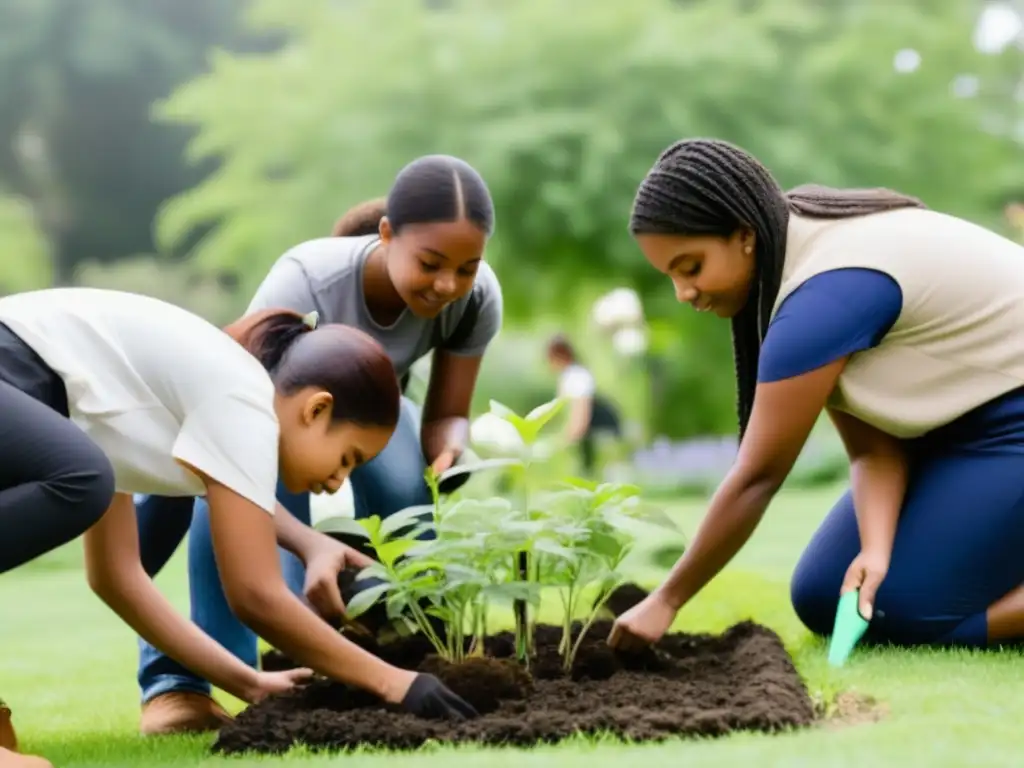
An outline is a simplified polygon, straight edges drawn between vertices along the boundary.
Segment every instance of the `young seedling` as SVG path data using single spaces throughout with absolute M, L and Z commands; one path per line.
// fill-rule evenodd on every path
M 534 463 L 541 459 L 537 450 L 538 439 L 545 426 L 556 417 L 564 406 L 564 399 L 558 398 L 535 408 L 524 417 L 520 417 L 507 407 L 495 400 L 490 400 L 490 414 L 514 426 L 522 445 L 518 458 L 523 462 L 518 473 L 521 508 L 529 519 L 532 511 L 531 502 L 532 485 L 531 470 Z M 517 657 L 527 665 L 532 652 L 533 627 L 530 621 L 527 601 L 520 600 L 514 605 L 517 645 Z M 525 547 L 517 553 L 516 561 L 518 580 L 529 583 L 532 577 L 536 580 L 536 563 L 532 562 L 533 555 L 532 548 Z M 540 533 L 539 526 L 535 533 Z
M 468 653 L 483 653 L 487 612 L 495 604 L 511 603 L 514 611 L 516 655 L 524 665 L 530 662 L 534 629 L 529 608 L 539 606 L 542 587 L 558 587 L 564 604 L 561 650 L 564 668 L 569 672 L 584 638 L 611 593 L 624 581 L 619 567 L 632 548 L 639 528 L 652 524 L 677 531 L 668 516 L 641 504 L 637 486 L 568 480 L 552 491 L 540 488 L 532 469 L 545 461 L 538 443 L 542 430 L 559 411 L 562 401 L 551 401 L 522 418 L 494 400 L 486 417 L 504 433 L 503 455 L 437 475 L 428 470 L 425 478 L 432 495 L 432 504 L 409 508 L 382 521 L 377 517 L 344 523 L 345 531 L 366 537 L 380 561 L 362 571 L 356 580 L 374 577 L 382 582 L 357 594 L 348 604 L 349 617 L 356 617 L 380 599 L 386 600 L 388 616 L 413 631 L 423 632 L 441 657 L 457 663 Z M 509 498 L 441 500 L 439 484 L 454 473 L 498 469 L 512 473 L 517 485 Z M 573 640 L 572 629 L 585 593 L 597 589 L 597 596 L 583 617 L 581 632 Z M 445 631 L 436 631 L 438 620 Z
M 633 547 L 641 526 L 655 525 L 678 533 L 674 523 L 659 511 L 642 505 L 639 498 L 640 489 L 634 485 L 605 483 L 599 484 L 573 478 L 565 483 L 566 487 L 548 495 L 546 507 L 551 512 L 553 523 L 550 528 L 557 536 L 557 550 L 550 549 L 551 561 L 546 576 L 546 582 L 560 587 L 563 606 L 563 635 L 559 649 L 562 655 L 565 671 L 570 671 L 583 640 L 608 598 L 626 580 L 619 570 L 622 563 Z M 572 639 L 572 627 L 584 594 L 594 589 L 598 592 L 588 612 L 582 617 L 582 625 L 574 643 Z
M 429 595 L 440 586 L 436 571 L 444 565 L 422 558 L 404 557 L 421 542 L 414 537 L 432 528 L 433 524 L 422 522 L 422 515 L 431 508 L 419 506 L 405 509 L 383 520 L 376 515 L 360 520 L 346 520 L 339 522 L 340 532 L 367 539 L 379 561 L 360 571 L 355 581 L 377 578 L 382 582 L 357 593 L 346 606 L 348 619 L 354 619 L 370 608 L 378 599 L 386 598 L 389 619 L 404 619 L 403 611 L 407 611 L 415 628 L 422 632 L 440 653 L 445 653 L 447 645 L 437 634 L 417 598 Z M 397 535 L 400 530 L 411 525 L 414 529 L 405 536 Z

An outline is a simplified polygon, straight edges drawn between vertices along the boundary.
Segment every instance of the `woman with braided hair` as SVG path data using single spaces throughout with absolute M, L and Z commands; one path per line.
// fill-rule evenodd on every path
M 633 647 L 658 640 L 679 611 L 741 549 L 791 469 L 822 409 L 828 410 L 849 454 L 852 487 L 828 514 L 798 563 L 790 587 L 795 612 L 811 631 L 824 635 L 831 631 L 840 594 L 858 589 L 861 615 L 870 620 L 866 641 L 982 647 L 1024 639 L 1024 400 L 1024 248 L 979 226 L 926 208 L 919 200 L 884 189 L 846 190 L 807 185 L 785 194 L 761 163 L 741 149 L 718 140 L 688 140 L 675 143 L 662 154 L 637 190 L 630 228 L 649 263 L 672 279 L 679 300 L 731 320 L 737 373 L 740 446 L 735 464 L 717 491 L 695 539 L 662 585 L 617 621 L 608 642 L 617 647 Z

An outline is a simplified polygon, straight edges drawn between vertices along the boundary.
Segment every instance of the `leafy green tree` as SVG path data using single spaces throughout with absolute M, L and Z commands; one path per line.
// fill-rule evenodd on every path
M 158 224 L 162 244 L 171 248 L 211 226 L 194 251 L 200 268 L 237 275 L 243 292 L 251 291 L 280 252 L 302 240 L 322 235 L 345 206 L 385 191 L 398 168 L 421 153 L 442 152 L 460 155 L 478 167 L 490 184 L 498 210 L 498 231 L 490 254 L 505 288 L 510 321 L 567 305 L 596 286 L 628 284 L 640 291 L 652 321 L 652 353 L 659 372 L 658 430 L 671 435 L 732 428 L 732 399 L 728 327 L 676 308 L 669 284 L 646 264 L 627 235 L 628 216 L 635 188 L 660 151 L 681 136 L 712 135 L 737 142 L 764 159 L 786 187 L 809 181 L 838 185 L 887 185 L 920 196 L 934 207 L 997 224 L 1007 191 L 1024 173 L 1024 153 L 1004 125 L 994 125 L 986 98 L 957 98 L 952 83 L 966 72 L 987 84 L 1022 61 L 1019 49 L 985 57 L 971 46 L 975 4 L 870 0 L 824 3 L 808 0 L 595 3 L 583 0 L 452 0 L 439 10 L 418 0 L 344 3 L 316 0 L 290 5 L 263 0 L 250 17 L 258 30 L 286 30 L 291 44 L 266 57 L 217 56 L 211 73 L 179 89 L 159 110 L 167 120 L 200 128 L 189 154 L 194 161 L 221 160 L 219 172 L 168 205 Z M 915 49 L 921 64 L 911 72 L 898 72 L 893 61 L 901 49 Z
M 0 195 L 0 254 L 4 254 L 0 262 L 0 296 L 17 292 L 45 287 L 50 282 L 49 257 L 45 238 L 36 225 L 30 204 L 23 199 L 10 195 Z
M 179 83 L 203 70 L 208 50 L 215 45 L 266 50 L 274 43 L 264 35 L 239 34 L 239 16 L 246 0 L 6 0 L 0 4 L 0 178 L 19 195 L 31 201 L 36 219 L 49 242 L 53 281 L 71 283 L 80 262 L 91 259 L 108 261 L 152 249 L 152 220 L 161 200 L 199 182 L 212 166 L 188 167 L 181 158 L 190 130 L 151 122 L 149 105 Z

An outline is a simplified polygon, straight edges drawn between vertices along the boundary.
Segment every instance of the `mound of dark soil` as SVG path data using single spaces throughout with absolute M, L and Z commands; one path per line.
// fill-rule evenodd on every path
M 432 672 L 478 709 L 482 717 L 466 722 L 430 721 L 394 711 L 368 694 L 322 679 L 300 690 L 253 705 L 222 729 L 213 748 L 218 753 L 278 753 L 300 743 L 315 749 L 342 749 L 363 746 L 410 749 L 431 741 L 525 746 L 556 742 L 575 734 L 611 733 L 627 739 L 651 741 L 686 735 L 716 736 L 742 730 L 772 732 L 811 724 L 815 717 L 811 699 L 776 633 L 752 622 L 739 623 L 720 635 L 671 634 L 653 647 L 631 655 L 613 651 L 605 642 L 611 623 L 597 621 L 584 640 L 571 675 L 564 675 L 558 650 L 561 629 L 539 625 L 535 639 L 536 655 L 527 674 L 514 660 L 513 636 L 509 632 L 487 638 L 486 656 L 453 666 L 433 655 L 431 646 L 418 635 L 375 648 L 369 640 L 356 641 L 395 665 Z M 265 657 L 265 668 L 292 666 L 278 653 Z

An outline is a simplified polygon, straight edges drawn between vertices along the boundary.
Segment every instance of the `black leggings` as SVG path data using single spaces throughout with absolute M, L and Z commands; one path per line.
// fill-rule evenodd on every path
M 20 339 L 0 324 L 0 573 L 6 572 L 64 544 L 81 535 L 101 517 L 112 501 L 115 488 L 112 465 L 99 447 L 67 417 L 64 384 Z

